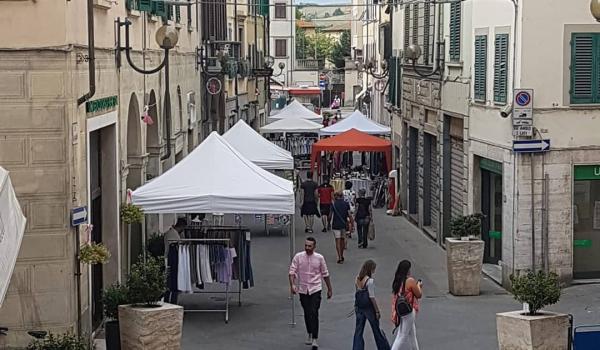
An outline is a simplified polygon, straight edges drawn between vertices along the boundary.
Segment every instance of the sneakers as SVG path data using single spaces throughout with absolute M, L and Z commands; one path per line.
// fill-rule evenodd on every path
M 317 339 L 313 339 L 312 342 L 312 350 L 317 350 L 319 346 L 318 345 Z
M 325 229 L 324 227 L 321 232 L 326 233 L 327 231 L 326 227 Z
M 306 341 L 305 342 L 306 345 L 312 345 L 313 343 L 312 335 L 310 334 L 308 334 L 308 337 Z

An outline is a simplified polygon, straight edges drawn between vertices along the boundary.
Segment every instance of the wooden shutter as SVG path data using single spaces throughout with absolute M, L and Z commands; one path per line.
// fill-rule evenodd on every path
M 407 5 L 404 6 L 404 51 L 406 51 L 409 45 L 410 41 L 410 30 L 411 6 L 407 4 Z
M 181 21 L 181 12 L 180 7 L 179 5 L 175 5 L 175 19 L 176 23 L 180 23 Z
M 286 17 L 286 4 L 284 3 L 276 3 L 275 6 L 275 18 L 278 19 L 285 19 Z
M 287 43 L 286 39 L 276 39 L 275 42 L 275 53 L 276 57 L 286 57 L 287 55 Z
M 430 60 L 430 55 L 433 50 L 430 50 L 430 44 L 431 42 L 430 37 L 430 33 L 435 30 L 430 27 L 432 23 L 431 18 L 431 7 L 430 0 L 425 0 L 423 11 L 423 64 L 429 64 Z
M 450 13 L 450 30 L 449 51 L 450 61 L 459 61 L 460 59 L 461 20 L 461 2 L 456 2 L 451 4 Z
M 495 34 L 495 46 L 494 69 L 494 102 L 501 103 L 507 103 L 507 89 L 508 55 L 508 34 Z
M 133 1 L 137 3 L 137 9 L 140 11 L 152 12 L 152 0 L 135 0 Z
M 158 0 L 156 1 L 152 1 L 152 14 L 162 17 L 168 17 L 168 8 L 164 1 Z
M 390 57 L 388 61 L 389 70 L 388 101 L 390 104 L 395 105 L 396 103 L 396 90 L 395 92 L 397 82 L 396 79 L 396 57 Z
M 418 44 L 418 40 L 419 36 L 418 34 L 419 30 L 419 6 L 418 2 L 413 4 L 412 25 L 412 44 Z
M 600 99 L 598 99 L 598 84 L 599 68 L 600 59 L 598 59 L 598 35 L 590 33 L 573 33 L 571 40 L 571 63 L 570 67 L 571 73 L 570 102 L 574 104 L 599 103 Z
M 487 77 L 487 35 L 475 35 L 475 48 L 474 71 L 474 99 L 478 101 L 486 101 Z
M 138 0 L 127 0 L 126 3 L 126 9 L 131 11 L 132 10 L 137 10 L 138 4 Z

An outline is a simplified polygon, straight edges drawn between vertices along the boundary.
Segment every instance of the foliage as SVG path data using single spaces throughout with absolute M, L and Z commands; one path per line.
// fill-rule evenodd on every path
M 481 230 L 482 220 L 484 217 L 484 215 L 480 213 L 463 216 L 458 217 L 451 220 L 450 227 L 451 235 L 456 238 L 463 237 L 472 237 L 481 238 Z
M 143 211 L 139 207 L 129 203 L 122 206 L 120 212 L 121 217 L 124 223 L 129 224 L 136 223 L 140 223 L 143 219 L 144 215 Z
M 164 260 L 154 257 L 148 256 L 145 262 L 140 257 L 140 261 L 133 265 L 127 280 L 126 286 L 129 291 L 129 300 L 132 304 L 149 306 L 156 305 L 162 298 L 166 290 L 166 274 L 163 267 Z
M 323 17 L 323 18 L 327 18 L 331 17 L 331 14 L 329 12 L 325 12 L 324 16 Z
M 345 68 L 345 58 L 350 57 L 351 55 L 351 44 L 350 31 L 346 30 L 341 35 L 338 42 L 336 42 L 333 46 L 330 59 L 329 58 L 330 62 L 334 64 L 338 68 Z
M 558 302 L 560 298 L 561 292 L 558 276 L 554 273 L 545 273 L 544 271 L 534 272 L 530 271 L 526 274 L 518 276 L 511 275 L 510 279 L 512 283 L 512 291 L 516 300 L 522 303 L 527 303 L 529 306 L 529 315 L 536 315 L 544 306 L 552 305 Z
M 153 233 L 147 241 L 147 251 L 153 256 L 158 258 L 159 257 L 164 257 L 165 255 L 165 249 L 164 234 L 158 233 Z
M 295 19 L 298 20 L 302 19 L 304 16 L 303 12 L 298 8 L 296 8 L 295 15 Z
M 118 320 L 118 305 L 124 305 L 129 304 L 128 290 L 126 286 L 119 283 L 116 283 L 103 290 L 102 295 L 102 302 L 104 310 L 104 316 L 110 319 Z
M 50 333 L 45 339 L 38 339 L 34 340 L 27 346 L 27 350 L 90 350 L 94 348 L 89 345 L 87 340 L 82 337 L 79 337 L 71 333 L 59 334 L 54 334 Z
M 81 263 L 93 265 L 98 264 L 106 264 L 111 256 L 106 246 L 102 243 L 96 243 L 92 242 L 90 245 L 90 243 L 86 244 L 80 248 L 79 259 Z
M 299 59 L 306 59 L 308 48 L 308 43 L 305 30 L 301 28 L 296 27 L 296 36 L 295 40 L 296 44 L 296 57 Z
M 340 9 L 342 8 L 338 8 L 333 12 L 332 16 L 339 16 L 344 15 L 344 12 Z
M 308 48 L 307 46 L 307 54 L 312 57 L 316 59 L 321 59 L 325 60 L 330 58 L 333 47 L 331 44 L 331 40 L 329 36 L 324 34 L 317 30 L 315 34 L 307 37 Z

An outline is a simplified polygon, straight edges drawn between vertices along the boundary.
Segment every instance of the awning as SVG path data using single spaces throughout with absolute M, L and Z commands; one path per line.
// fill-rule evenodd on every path
M 372 135 L 388 135 L 391 133 L 391 129 L 368 118 L 358 110 L 357 110 L 343 119 L 332 125 L 319 130 L 321 135 L 337 135 L 350 130 L 353 129 Z

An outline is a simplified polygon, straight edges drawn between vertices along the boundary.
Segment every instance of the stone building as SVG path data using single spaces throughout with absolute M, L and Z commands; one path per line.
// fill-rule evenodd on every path
M 197 108 L 201 102 L 199 73 L 196 69 L 196 48 L 198 44 L 198 26 L 194 5 L 171 8 L 162 2 L 124 1 L 91 0 L 95 25 L 95 94 L 79 105 L 77 101 L 90 91 L 88 69 L 87 7 L 85 1 L 1 2 L 0 7 L 1 32 L 0 46 L 0 164 L 9 170 L 21 205 L 28 219 L 28 225 L 6 299 L 0 311 L 0 324 L 10 329 L 8 336 L 1 339 L 7 347 L 25 346 L 30 339 L 26 333 L 30 330 L 64 331 L 77 329 L 79 323 L 83 332 L 92 333 L 102 321 L 100 294 L 102 288 L 122 279 L 142 248 L 142 226 L 129 228 L 121 223 L 119 209 L 126 200 L 126 190 L 136 188 L 151 178 L 159 175 L 192 150 L 202 137 L 196 124 Z M 115 54 L 116 18 L 131 20 L 131 56 L 136 65 L 151 70 L 163 60 L 163 50 L 158 47 L 154 38 L 157 29 L 164 24 L 176 27 L 180 37 L 177 45 L 170 53 L 170 70 L 172 134 L 166 135 L 164 107 L 165 78 L 162 70 L 157 74 L 143 75 L 133 70 L 122 52 L 119 65 Z M 112 255 L 109 264 L 92 268 L 82 264 L 81 293 L 76 292 L 76 234 L 83 242 L 90 240 L 105 243 Z M 70 226 L 70 209 L 87 205 L 90 225 L 77 230 Z M 171 224 L 169 216 L 149 219 L 145 228 L 148 233 L 164 229 Z M 142 121 L 142 116 L 148 114 L 154 123 Z M 121 45 L 125 47 L 124 28 L 121 28 Z

